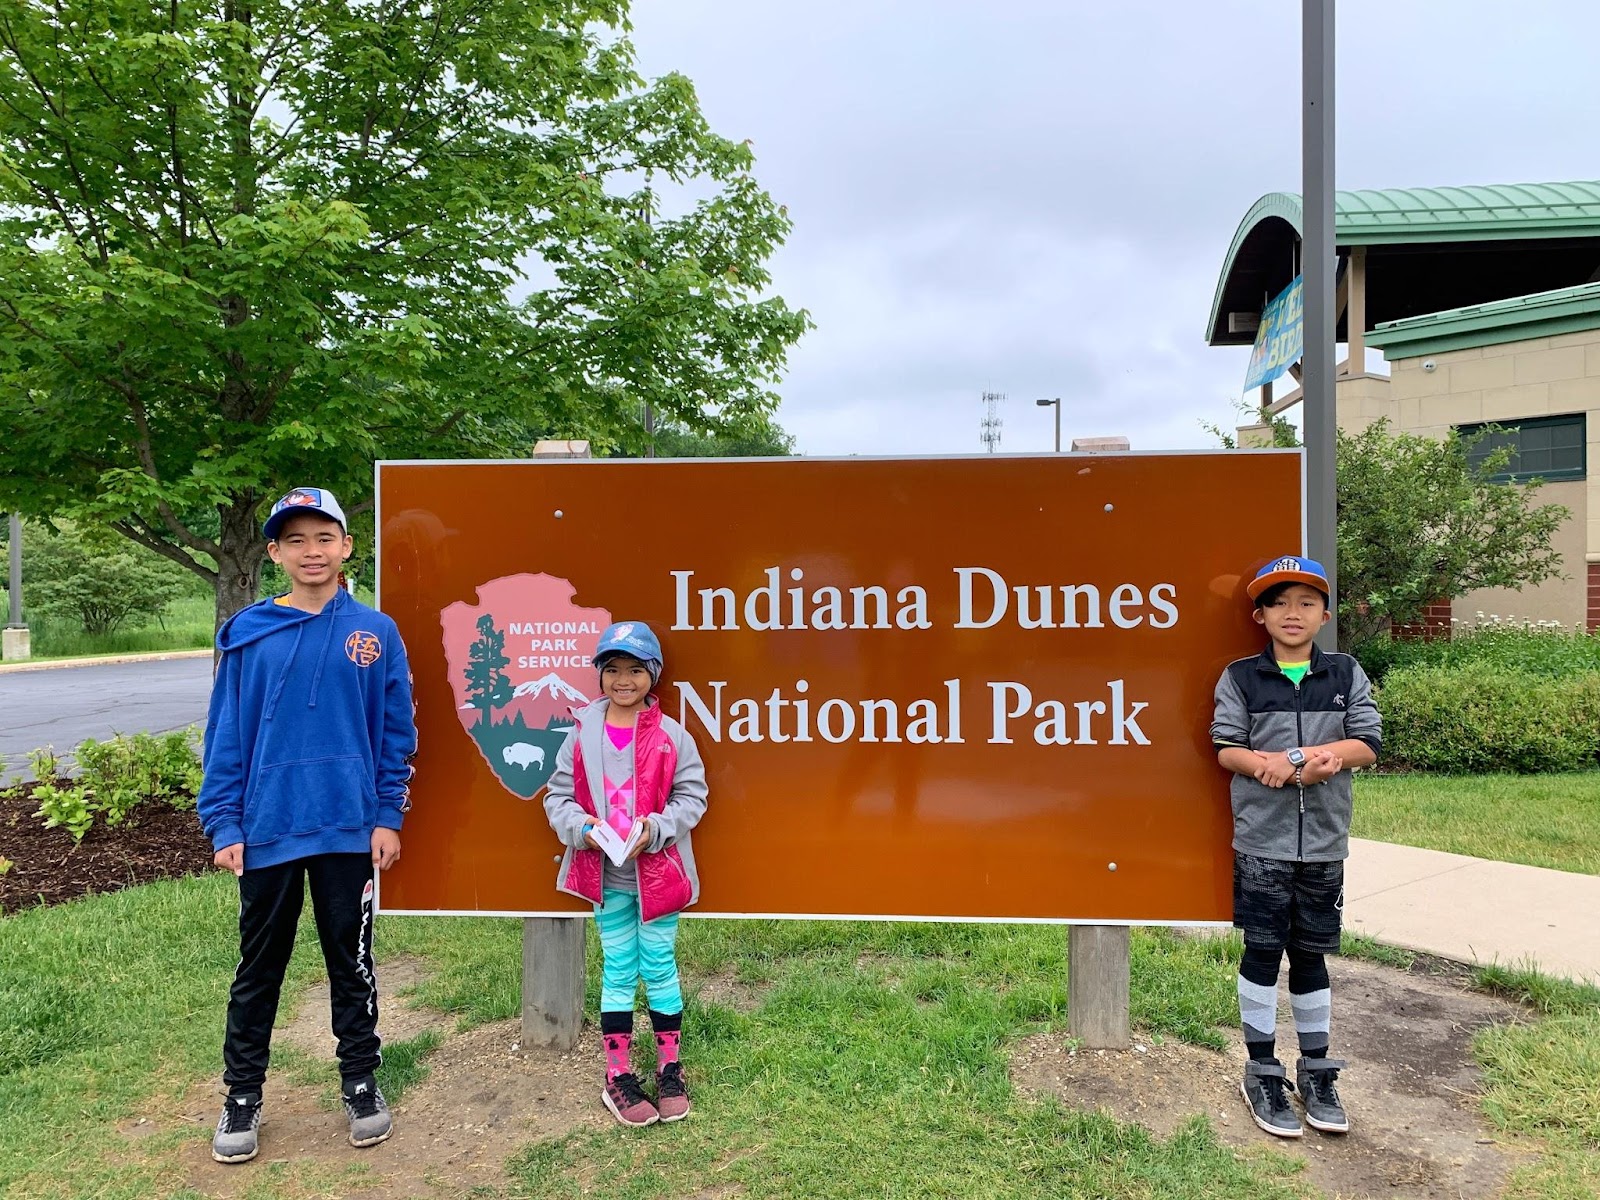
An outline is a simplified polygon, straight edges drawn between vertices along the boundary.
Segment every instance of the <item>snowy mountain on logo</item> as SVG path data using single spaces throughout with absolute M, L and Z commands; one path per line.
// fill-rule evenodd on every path
M 587 704 L 590 698 L 561 678 L 559 674 L 552 672 L 538 679 L 521 683 L 514 688 L 513 697 L 530 696 L 536 698 L 548 693 L 556 697 L 566 697 L 569 701 L 580 704 Z
M 539 678 L 516 685 L 511 700 L 496 714 L 504 720 L 513 720 L 519 714 L 529 729 L 546 728 L 552 720 L 571 723 L 570 708 L 587 704 L 590 698 L 553 671 Z

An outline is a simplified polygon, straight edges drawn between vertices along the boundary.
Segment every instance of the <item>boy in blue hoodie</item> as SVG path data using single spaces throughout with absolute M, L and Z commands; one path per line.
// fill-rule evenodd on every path
M 392 619 L 358 602 L 341 587 L 341 566 L 353 550 L 343 511 L 327 489 L 299 488 L 276 501 L 264 526 L 269 553 L 291 579 L 288 593 L 249 606 L 223 624 L 204 745 L 204 781 L 196 807 L 218 864 L 239 877 L 241 954 L 228 1005 L 223 1057 L 228 1095 L 213 1138 L 213 1158 L 222 1163 L 244 1162 L 256 1156 L 272 1028 L 307 884 L 331 989 L 332 1020 L 352 1146 L 369 1146 L 389 1138 L 393 1123 L 373 1074 L 381 1062 L 371 938 L 375 873 L 397 862 L 416 738 L 411 682 L 405 649 Z

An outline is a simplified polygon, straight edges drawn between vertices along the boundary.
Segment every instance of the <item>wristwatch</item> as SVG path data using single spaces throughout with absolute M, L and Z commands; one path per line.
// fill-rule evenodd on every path
M 1302 748 L 1292 748 L 1286 752 L 1286 757 L 1289 763 L 1294 766 L 1297 770 L 1303 767 L 1307 760 L 1305 753 Z

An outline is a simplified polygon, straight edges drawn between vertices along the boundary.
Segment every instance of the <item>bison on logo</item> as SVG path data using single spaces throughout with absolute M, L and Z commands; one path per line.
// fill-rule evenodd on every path
M 601 631 L 611 622 L 608 610 L 575 606 L 575 588 L 569 581 L 541 573 L 506 576 L 478 586 L 478 605 L 457 602 L 441 611 L 445 655 L 459 719 L 502 784 L 517 797 L 533 798 L 545 784 L 554 770 L 556 753 L 574 723 L 571 713 L 598 694 L 598 678 L 592 660 Z

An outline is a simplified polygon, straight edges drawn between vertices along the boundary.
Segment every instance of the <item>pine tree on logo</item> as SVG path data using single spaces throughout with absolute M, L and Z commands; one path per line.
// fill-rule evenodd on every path
M 478 637 L 470 647 L 465 675 L 468 701 L 483 713 L 482 728 L 488 729 L 493 709 L 503 706 L 512 698 L 513 690 L 504 669 L 510 662 L 504 651 L 505 634 L 495 627 L 492 615 L 486 613 L 477 620 Z

